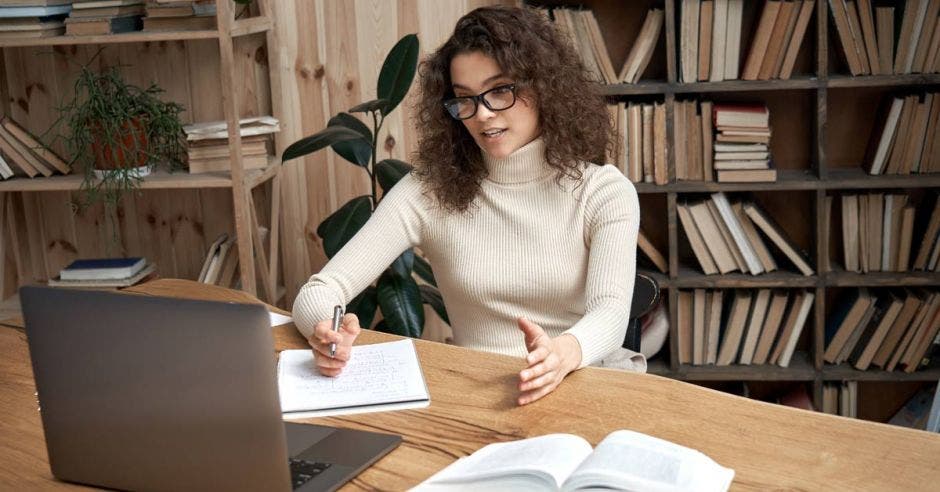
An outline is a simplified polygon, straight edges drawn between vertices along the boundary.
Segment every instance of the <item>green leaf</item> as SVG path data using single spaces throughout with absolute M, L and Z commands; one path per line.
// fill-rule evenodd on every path
M 423 257 L 416 255 L 413 271 L 422 279 L 429 284 L 435 287 L 437 287 L 436 279 L 435 279 L 430 265 Z
M 420 285 L 419 288 L 423 302 L 431 306 L 441 319 L 449 325 L 450 323 L 442 297 L 439 291 L 434 287 L 427 285 Z
M 389 114 L 404 98 L 410 88 L 416 71 L 419 48 L 418 37 L 414 34 L 409 34 L 400 39 L 387 55 L 379 75 L 377 86 L 377 96 L 388 100 L 388 105 L 382 109 L 383 116 Z
M 394 159 L 384 159 L 376 164 L 375 170 L 378 181 L 384 191 L 388 192 L 399 180 L 412 171 L 413 167 L 407 163 Z
M 348 110 L 351 113 L 363 112 L 363 113 L 383 110 L 389 102 L 385 99 L 380 98 L 362 103 L 353 107 Z
M 414 265 L 415 255 L 413 249 L 409 248 L 392 263 L 391 268 L 394 272 L 396 274 L 402 277 L 410 277 Z
M 412 277 L 402 277 L 395 274 L 390 270 L 386 270 L 379 279 L 377 287 L 379 304 L 390 333 L 416 338 L 420 337 L 424 323 L 424 314 L 420 291 L 416 282 Z
M 372 157 L 373 150 L 371 141 L 372 137 L 372 133 L 366 125 L 353 116 L 347 113 L 340 113 L 329 120 L 328 127 L 343 127 L 355 131 L 362 136 L 358 139 L 348 140 L 332 144 L 332 149 L 345 159 L 352 163 L 362 167 L 367 167 Z
M 368 328 L 372 325 L 378 305 L 377 296 L 377 290 L 374 286 L 369 286 L 346 306 L 346 312 L 356 314 L 359 320 L 361 328 Z
M 366 195 L 352 199 L 320 223 L 317 229 L 318 236 L 322 238 L 326 255 L 331 258 L 350 240 L 368 220 L 372 213 L 370 196 Z
M 341 126 L 331 126 L 313 135 L 306 137 L 291 144 L 284 152 L 282 156 L 282 163 L 298 157 L 309 154 L 338 142 L 358 139 L 362 138 L 361 134 L 348 128 Z

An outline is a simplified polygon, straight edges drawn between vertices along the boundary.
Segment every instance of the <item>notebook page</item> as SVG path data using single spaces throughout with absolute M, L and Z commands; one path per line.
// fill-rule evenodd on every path
M 360 410 L 366 406 L 419 401 L 428 402 L 429 396 L 412 339 L 353 347 L 350 361 L 339 376 L 333 378 L 320 375 L 315 366 L 312 350 L 286 350 L 281 352 L 278 367 L 278 383 L 282 412 L 301 412 L 321 410 Z M 334 411 L 333 415 L 348 412 Z
M 428 491 L 452 489 L 468 491 L 470 486 L 477 485 L 484 489 L 496 490 L 514 489 L 531 490 L 537 487 L 555 489 L 592 451 L 590 444 L 581 437 L 568 434 L 550 434 L 537 437 L 487 445 L 469 456 L 459 459 L 418 486 L 413 491 Z
M 603 487 L 650 491 L 689 491 L 716 492 L 728 490 L 735 471 L 721 466 L 701 452 L 641 433 L 625 430 L 610 433 L 571 476 L 564 486 L 564 490 L 593 487 Z

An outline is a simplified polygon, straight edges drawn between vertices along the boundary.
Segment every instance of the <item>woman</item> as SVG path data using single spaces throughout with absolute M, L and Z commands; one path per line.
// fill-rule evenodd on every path
M 604 103 L 569 43 L 538 12 L 517 8 L 479 8 L 459 19 L 452 37 L 423 63 L 419 72 L 421 91 L 417 109 L 418 147 L 415 172 L 401 179 L 380 203 L 371 219 L 329 263 L 302 288 L 294 304 L 294 321 L 313 347 L 320 372 L 331 377 L 339 374 L 349 359 L 351 344 L 361 329 L 355 316 L 346 314 L 340 332 L 330 331 L 332 306 L 347 304 L 409 247 L 419 246 L 432 266 L 450 318 L 456 345 L 526 358 L 519 376 L 519 405 L 530 403 L 550 393 L 572 371 L 598 361 L 620 347 L 627 326 L 633 286 L 639 207 L 635 188 L 615 167 L 590 164 L 602 160 L 612 132 Z M 641 354 L 630 353 L 642 371 L 646 368 Z M 336 354 L 330 358 L 330 343 L 336 343 Z

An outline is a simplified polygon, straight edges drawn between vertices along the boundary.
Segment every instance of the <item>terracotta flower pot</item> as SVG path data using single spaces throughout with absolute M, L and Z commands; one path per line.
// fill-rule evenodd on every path
M 137 118 L 122 123 L 121 133 L 115 140 L 119 141 L 121 145 L 113 145 L 108 143 L 100 124 L 95 126 L 93 130 L 93 138 L 91 149 L 95 157 L 95 168 L 103 171 L 122 169 L 140 168 L 146 164 L 147 155 L 144 151 L 147 147 L 149 142 L 145 125 Z

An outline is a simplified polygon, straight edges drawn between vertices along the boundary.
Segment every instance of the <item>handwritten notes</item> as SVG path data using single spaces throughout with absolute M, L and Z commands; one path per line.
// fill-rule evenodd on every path
M 300 418 L 428 406 L 430 399 L 412 339 L 405 339 L 400 341 L 353 347 L 350 361 L 340 375 L 334 378 L 320 375 L 316 368 L 311 350 L 289 350 L 281 352 L 278 368 L 278 375 L 281 407 L 285 418 Z

